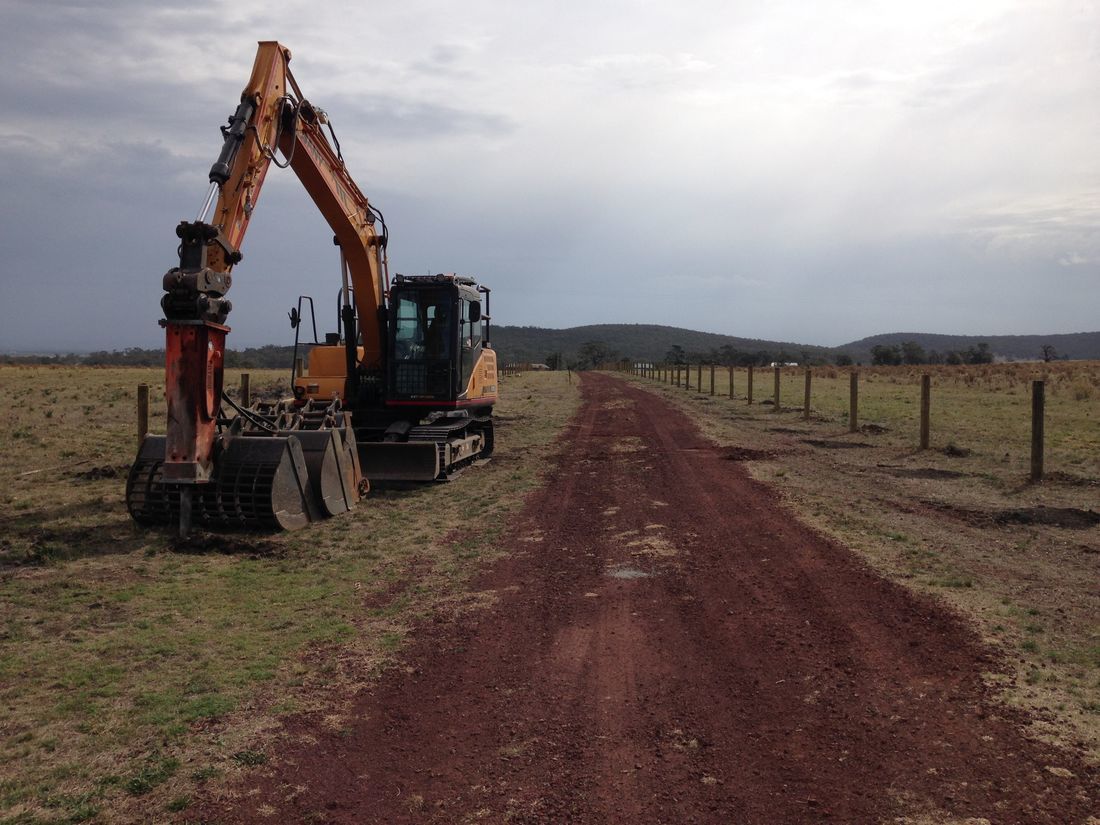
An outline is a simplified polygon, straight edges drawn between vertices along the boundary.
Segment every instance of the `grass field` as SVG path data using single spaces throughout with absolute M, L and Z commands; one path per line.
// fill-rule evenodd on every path
M 1031 381 L 1039 378 L 1046 380 L 1046 470 L 1089 479 L 1100 479 L 1100 361 L 1001 364 L 978 366 L 900 367 L 859 367 L 858 423 L 872 428 L 885 428 L 885 439 L 899 445 L 919 446 L 920 382 L 923 372 L 931 375 L 930 449 L 941 450 L 950 447 L 975 453 L 1009 477 L 1028 473 L 1030 464 Z M 811 414 L 816 420 L 844 424 L 848 421 L 850 381 L 848 368 L 825 367 L 812 370 Z M 786 413 L 802 409 L 804 398 L 804 370 L 797 368 L 781 369 L 780 405 Z M 773 411 L 774 370 L 754 369 L 753 397 L 760 410 Z M 715 396 L 729 396 L 729 369 L 719 366 L 715 371 Z M 747 369 L 734 369 L 734 396 L 744 402 L 747 390 Z M 703 393 L 710 395 L 710 366 L 702 367 Z M 698 392 L 698 372 L 693 366 L 690 376 L 691 392 Z
M 736 448 L 754 476 L 780 490 L 793 512 L 860 554 L 883 573 L 960 611 L 1003 657 L 989 679 L 1004 688 L 1004 700 L 1033 710 L 1033 731 L 1060 742 L 1080 745 L 1100 761 L 1100 466 L 1100 361 L 932 368 L 931 449 L 919 450 L 920 367 L 860 368 L 859 431 L 848 432 L 849 373 L 828 367 L 813 372 L 810 420 L 803 420 L 804 370 L 781 370 L 780 409 L 774 408 L 774 370 L 755 370 L 753 405 L 746 404 L 747 371 L 734 371 L 734 399 L 729 398 L 728 370 L 715 371 L 715 395 L 710 395 L 710 370 L 703 367 L 701 393 L 696 370 L 692 369 L 690 390 L 646 377 L 632 379 L 679 402 L 717 443 Z M 1031 407 L 1030 381 L 1042 377 L 1047 381 L 1045 480 L 1029 484 Z
M 577 400 L 577 386 L 564 374 L 531 374 L 505 380 L 494 460 L 446 484 L 372 492 L 355 513 L 294 534 L 206 536 L 177 547 L 170 533 L 140 529 L 127 518 L 123 497 L 126 469 L 136 453 L 136 385 L 151 385 L 152 432 L 164 431 L 161 370 L 0 367 L 0 393 L 11 401 L 0 436 L 3 483 L 0 504 L 0 823 L 147 822 L 185 813 L 197 790 L 270 758 L 279 717 L 302 710 L 324 710 L 327 725 L 342 726 L 337 700 L 392 661 L 412 621 L 440 610 L 455 615 L 491 594 L 469 594 L 462 585 L 496 551 L 495 543 L 527 492 L 533 489 Z M 286 385 L 286 372 L 252 372 L 253 393 L 279 395 Z M 239 374 L 229 371 L 226 386 L 237 386 Z

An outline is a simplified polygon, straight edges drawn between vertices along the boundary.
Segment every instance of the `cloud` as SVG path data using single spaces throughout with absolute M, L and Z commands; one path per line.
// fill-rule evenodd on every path
M 325 105 L 335 121 L 337 111 L 341 120 L 348 118 L 372 139 L 404 140 L 409 139 L 443 141 L 453 139 L 456 135 L 497 136 L 513 131 L 517 126 L 510 118 L 504 115 L 429 101 L 405 99 L 393 94 L 369 93 L 357 95 L 338 94 L 327 97 Z
M 224 123 L 249 73 L 257 37 L 285 36 L 303 92 L 331 115 L 350 170 L 391 222 L 393 266 L 407 271 L 458 270 L 484 277 L 494 288 L 494 314 L 501 322 L 557 326 L 609 320 L 664 323 L 812 343 L 848 340 L 898 324 L 945 332 L 1073 331 L 1095 325 L 1100 235 L 1100 158 L 1093 144 L 1100 127 L 1099 11 L 1094 4 L 932 0 L 915 4 L 696 1 L 689 8 L 611 3 L 380 2 L 364 5 L 268 0 L 60 2 L 8 4 L 0 39 L 7 69 L 0 79 L 0 171 L 6 183 L 0 228 L 0 349 L 51 345 L 102 347 L 155 343 L 160 274 L 174 262 L 174 224 L 197 210 Z M 304 290 L 323 297 L 337 281 L 326 227 L 290 173 L 271 169 L 234 286 L 234 337 L 245 343 L 281 340 L 284 309 Z M 132 318 L 107 325 L 90 310 L 107 295 L 124 297 Z

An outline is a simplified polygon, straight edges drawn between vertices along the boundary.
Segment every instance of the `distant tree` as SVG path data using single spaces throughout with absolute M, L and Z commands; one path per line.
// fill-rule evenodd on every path
M 927 357 L 927 363 L 931 365 L 939 365 L 944 363 L 944 356 L 936 350 L 929 350 Z
M 836 354 L 834 361 L 837 366 L 849 366 L 853 364 L 853 359 L 851 355 L 845 352 L 841 352 Z
M 902 356 L 901 349 L 895 345 L 876 345 L 871 348 L 872 365 L 898 365 L 902 363 Z
M 913 365 L 922 364 L 927 362 L 927 357 L 923 348 L 916 342 L 908 341 L 902 343 L 901 348 L 902 358 L 902 362 L 907 365 Z
M 727 366 L 736 364 L 740 353 L 731 344 L 724 344 L 716 353 L 716 362 Z
M 544 362 L 550 370 L 555 371 L 561 370 L 564 365 L 564 358 L 562 352 L 554 352 L 547 356 Z
M 1054 346 L 1049 344 L 1045 344 L 1041 346 L 1041 354 L 1044 362 L 1048 362 L 1057 359 L 1058 355 Z
M 673 364 L 681 364 L 685 362 L 685 353 L 683 349 L 680 345 L 672 345 L 665 354 L 665 362 Z
M 948 365 L 960 365 L 964 363 L 964 358 L 958 351 L 949 351 L 945 357 L 945 363 Z
M 966 362 L 970 364 L 983 364 L 992 363 L 993 359 L 993 355 L 988 344 L 984 342 L 980 342 L 974 347 L 968 348 L 966 355 Z
M 604 341 L 589 341 L 582 344 L 578 350 L 577 369 L 595 369 L 601 365 L 614 360 L 617 354 L 612 351 Z

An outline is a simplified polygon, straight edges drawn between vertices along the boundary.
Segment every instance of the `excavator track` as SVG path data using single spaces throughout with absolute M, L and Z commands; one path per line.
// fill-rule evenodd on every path
M 492 421 L 490 416 L 471 418 L 441 418 L 431 423 L 411 427 L 405 441 L 363 440 L 359 442 L 359 456 L 364 475 L 372 482 L 444 481 L 453 478 L 465 468 L 480 460 L 487 459 L 492 452 L 493 438 Z

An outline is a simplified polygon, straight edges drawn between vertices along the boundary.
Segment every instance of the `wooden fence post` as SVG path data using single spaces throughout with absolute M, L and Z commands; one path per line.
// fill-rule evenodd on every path
M 711 364 L 710 369 L 710 394 L 711 396 L 715 395 L 715 366 Z
M 734 368 L 732 364 L 728 367 L 729 377 L 729 397 L 732 399 L 734 396 Z
M 748 366 L 747 379 L 747 404 L 750 405 L 753 403 L 753 383 L 754 369 L 752 365 Z
M 251 401 L 250 390 L 250 373 L 242 373 L 240 379 L 240 385 L 241 405 L 246 408 L 250 406 Z
M 929 448 L 930 438 L 930 374 L 922 374 L 921 383 L 920 428 L 920 449 L 925 450 Z
M 811 396 L 811 376 L 812 372 L 810 368 L 806 368 L 805 373 L 804 407 L 803 414 L 803 420 L 809 420 L 810 416 Z
M 779 412 L 781 408 L 780 405 L 780 385 L 781 367 L 774 367 L 774 393 L 773 412 Z
M 1045 380 L 1034 380 L 1032 384 L 1032 427 L 1031 450 L 1031 472 L 1030 477 L 1033 482 L 1041 481 L 1043 477 L 1044 451 L 1044 418 L 1045 396 Z
M 850 375 L 850 399 L 849 422 L 849 431 L 853 433 L 858 430 L 858 371 L 853 369 Z
M 149 388 L 147 384 L 140 384 L 137 388 L 137 432 L 139 449 L 148 432 L 149 406 Z
M 700 362 L 697 366 L 697 391 L 702 393 L 703 384 L 702 383 L 702 363 Z

